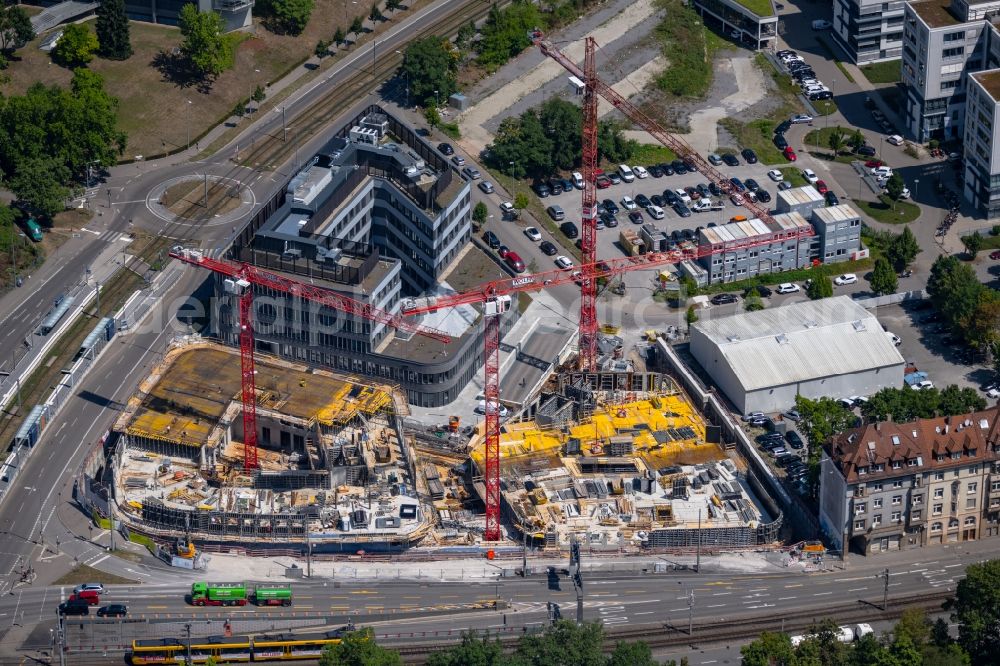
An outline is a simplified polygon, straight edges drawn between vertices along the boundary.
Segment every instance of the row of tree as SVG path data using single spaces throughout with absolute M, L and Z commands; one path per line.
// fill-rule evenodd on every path
M 117 127 L 118 100 L 105 92 L 101 75 L 80 67 L 74 71 L 70 89 L 36 83 L 22 96 L 0 97 L 0 177 L 16 196 L 44 216 L 51 216 L 63 209 L 70 192 L 68 185 L 85 174 L 88 164 L 114 164 L 124 151 L 127 138 Z
M 996 350 L 1000 337 L 1000 292 L 982 284 L 971 266 L 950 255 L 942 255 L 933 263 L 927 285 L 931 301 L 944 318 L 948 325 L 972 347 L 983 352 Z M 1000 354 L 994 353 L 994 359 L 1000 358 Z
M 865 419 L 875 422 L 882 422 L 891 419 L 899 424 L 921 419 L 960 415 L 985 409 L 986 401 L 975 388 L 961 388 L 953 384 L 943 389 L 933 388 L 916 391 L 909 388 L 885 388 L 870 396 L 867 403 L 862 406 L 861 411 Z
M 493 142 L 488 148 L 487 162 L 494 168 L 515 178 L 533 177 L 538 178 L 548 177 L 558 169 L 567 170 L 579 165 L 582 158 L 581 138 L 582 130 L 582 109 L 570 102 L 553 97 L 536 109 L 529 109 L 519 116 L 506 118 L 501 122 Z M 598 129 L 598 158 L 615 163 L 624 163 L 630 159 L 637 147 L 636 141 L 624 137 L 621 126 L 613 121 L 600 121 Z

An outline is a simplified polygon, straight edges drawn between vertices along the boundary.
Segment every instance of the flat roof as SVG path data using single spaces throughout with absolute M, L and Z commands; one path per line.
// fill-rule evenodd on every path
M 1000 100 L 1000 68 L 991 70 L 974 73 L 971 75 L 984 89 L 991 97 L 995 101 Z
M 903 367 L 904 360 L 873 314 L 846 295 L 696 322 L 691 329 L 705 336 L 715 348 L 721 362 L 727 363 L 746 392 L 892 366 Z
M 788 213 L 778 213 L 772 215 L 772 219 L 780 226 L 784 229 L 790 230 L 808 226 L 810 225 L 798 211 L 793 211 Z
M 860 218 L 860 216 L 849 204 L 840 204 L 835 206 L 818 208 L 813 211 L 813 215 L 826 224 L 841 222 Z
M 950 11 L 950 4 L 941 0 L 925 0 L 918 2 L 909 2 L 908 4 L 921 20 L 930 28 L 937 28 L 955 25 L 959 25 L 963 22 Z
M 820 202 L 824 201 L 824 198 L 813 185 L 807 185 L 778 191 L 778 197 L 789 205 L 797 205 Z

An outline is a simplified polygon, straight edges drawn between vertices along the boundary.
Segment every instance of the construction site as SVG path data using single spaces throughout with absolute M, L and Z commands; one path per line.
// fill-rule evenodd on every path
M 507 538 L 537 548 L 565 549 L 574 540 L 596 549 L 620 550 L 642 548 L 744 548 L 777 542 L 782 519 L 771 517 L 748 484 L 736 458 L 720 447 L 718 429 L 709 425 L 668 375 L 653 372 L 605 373 L 562 373 L 551 376 L 547 389 L 532 406 L 533 418 L 510 419 L 502 425 L 500 436 L 500 476 Z M 415 442 L 420 462 L 416 488 L 431 499 L 443 525 L 466 532 L 482 524 L 482 516 L 469 510 L 469 501 L 484 497 L 483 471 L 485 467 L 484 435 L 480 427 L 469 443 L 458 433 L 448 436 L 441 432 L 418 434 Z
M 117 517 L 130 528 L 155 538 L 172 539 L 184 533 L 199 543 L 310 543 L 315 552 L 368 548 L 373 550 L 405 548 L 419 543 L 429 532 L 432 524 L 415 495 L 411 478 L 412 454 L 402 432 L 400 417 L 406 414 L 406 402 L 392 386 L 362 382 L 274 358 L 260 356 L 256 368 L 257 469 L 245 469 L 239 351 L 197 339 L 174 345 L 126 405 L 114 428 L 108 474 L 95 473 L 96 480 L 112 486 Z

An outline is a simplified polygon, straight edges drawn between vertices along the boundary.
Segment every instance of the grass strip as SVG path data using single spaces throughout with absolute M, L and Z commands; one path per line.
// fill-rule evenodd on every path
M 881 195 L 876 203 L 857 199 L 852 202 L 873 219 L 882 223 L 895 224 L 904 224 L 916 220 L 920 214 L 920 208 L 915 204 L 905 201 L 898 201 L 894 203 L 887 195 Z
M 101 571 L 90 566 L 81 564 L 54 581 L 52 585 L 73 585 L 87 583 L 118 584 L 136 584 L 138 581 L 119 576 Z

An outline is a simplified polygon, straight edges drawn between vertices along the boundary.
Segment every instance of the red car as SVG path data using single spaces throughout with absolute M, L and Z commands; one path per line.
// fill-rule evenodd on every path
M 872 159 L 865 162 L 865 168 L 876 168 L 884 165 L 885 164 L 882 160 L 878 159 Z
M 791 146 L 786 146 L 783 153 L 787 160 L 793 162 L 797 160 L 797 156 L 795 152 Z
M 825 195 L 829 190 L 827 186 L 823 180 L 818 180 L 815 184 L 816 189 L 818 190 L 820 194 Z
M 609 178 L 603 175 L 599 175 L 595 180 L 595 184 L 598 189 L 605 189 L 611 186 L 611 182 Z
M 997 251 L 992 252 L 989 256 L 990 259 L 995 260 L 1000 259 L 1000 250 L 995 250 Z

